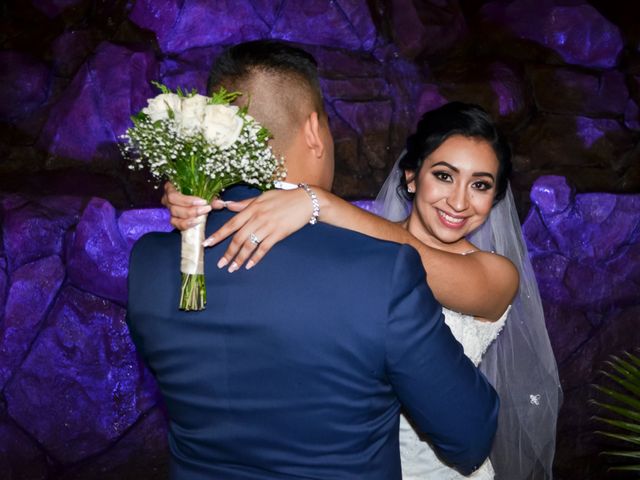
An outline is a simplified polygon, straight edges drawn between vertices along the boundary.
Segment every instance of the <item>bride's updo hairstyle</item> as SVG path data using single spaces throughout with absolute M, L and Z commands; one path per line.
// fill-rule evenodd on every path
M 493 148 L 499 163 L 495 189 L 494 205 L 504 197 L 508 184 L 508 179 L 512 169 L 510 148 L 504 136 L 497 128 L 491 117 L 483 108 L 478 105 L 460 102 L 450 102 L 438 108 L 425 113 L 420 120 L 414 133 L 408 137 L 406 144 L 406 152 L 399 162 L 400 170 L 414 172 L 414 176 L 418 175 L 424 160 L 428 157 L 450 137 L 456 135 L 485 141 Z M 414 194 L 407 191 L 407 179 L 402 175 L 398 193 L 413 201 Z

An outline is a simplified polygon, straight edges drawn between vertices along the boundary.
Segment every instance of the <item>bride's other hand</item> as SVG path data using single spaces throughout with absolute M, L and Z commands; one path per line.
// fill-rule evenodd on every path
M 167 181 L 164 185 L 164 193 L 161 202 L 169 211 L 171 216 L 170 223 L 176 228 L 180 230 L 186 230 L 201 222 L 198 218 L 209 213 L 213 209 L 221 209 L 225 207 L 224 202 L 218 199 L 214 199 L 209 205 L 205 199 L 194 196 L 185 195 L 179 192 L 171 182 Z
M 310 220 L 313 208 L 308 195 L 302 188 L 294 190 L 273 190 L 265 192 L 248 203 L 236 202 L 228 205 L 228 209 L 239 212 L 204 242 L 204 246 L 211 246 L 223 240 L 233 234 L 233 238 L 223 256 L 217 264 L 220 269 L 230 264 L 229 273 L 237 270 L 247 261 L 245 268 L 249 269 L 256 265 L 275 244 L 305 226 Z

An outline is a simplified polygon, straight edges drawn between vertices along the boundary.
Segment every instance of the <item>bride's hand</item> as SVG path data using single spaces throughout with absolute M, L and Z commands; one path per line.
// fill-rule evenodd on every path
M 275 244 L 305 226 L 311 217 L 313 208 L 308 195 L 302 188 L 294 190 L 271 190 L 262 194 L 248 203 L 236 202 L 228 208 L 239 212 L 204 242 L 204 246 L 211 246 L 234 234 L 233 238 L 223 256 L 218 263 L 218 268 L 223 268 L 230 263 L 229 272 L 233 272 L 238 269 L 248 260 L 245 268 L 249 269 L 256 265 Z
M 218 199 L 213 199 L 210 205 L 206 200 L 195 196 L 190 196 L 180 193 L 172 183 L 168 181 L 164 185 L 164 193 L 161 202 L 169 211 L 171 216 L 171 224 L 176 228 L 180 230 L 186 230 L 200 223 L 202 219 L 198 218 L 207 214 L 213 209 L 219 210 L 226 206 L 224 202 Z

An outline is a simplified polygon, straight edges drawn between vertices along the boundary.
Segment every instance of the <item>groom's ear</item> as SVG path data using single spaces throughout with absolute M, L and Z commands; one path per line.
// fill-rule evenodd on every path
M 326 146 L 322 138 L 320 130 L 321 129 L 319 117 L 317 111 L 312 111 L 305 120 L 304 129 L 304 137 L 307 148 L 311 151 L 316 158 L 323 158 Z

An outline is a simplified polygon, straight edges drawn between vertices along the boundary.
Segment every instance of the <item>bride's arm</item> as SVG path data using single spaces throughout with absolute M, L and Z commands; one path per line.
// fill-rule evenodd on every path
M 377 238 L 411 245 L 418 251 L 427 274 L 427 282 L 440 303 L 450 309 L 490 321 L 498 320 L 510 304 L 517 292 L 519 277 L 515 266 L 505 257 L 487 252 L 480 251 L 467 255 L 454 254 L 424 244 L 399 224 L 394 223 L 359 208 L 328 192 L 313 187 L 319 193 L 320 203 L 320 220 L 332 225 L 356 231 Z
M 507 308 L 516 292 L 518 283 L 518 274 L 512 263 L 507 258 L 485 252 L 478 252 L 465 256 L 442 251 L 424 244 L 400 225 L 393 223 L 359 208 L 335 195 L 315 186 L 311 189 L 317 194 L 320 205 L 319 221 L 384 240 L 412 245 L 419 252 L 425 269 L 428 273 L 427 281 L 437 299 L 447 308 L 490 321 L 496 321 Z M 240 212 L 204 242 L 210 246 L 233 234 L 233 238 L 219 265 L 228 266 L 233 272 L 247 262 L 245 268 L 251 268 L 260 261 L 273 245 L 300 229 L 310 220 L 313 211 L 311 200 L 303 189 L 287 191 L 269 191 L 250 201 L 230 203 L 227 208 Z M 252 233 L 262 240 L 257 248 L 249 239 Z

